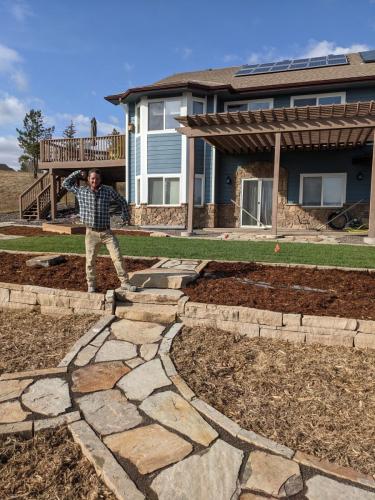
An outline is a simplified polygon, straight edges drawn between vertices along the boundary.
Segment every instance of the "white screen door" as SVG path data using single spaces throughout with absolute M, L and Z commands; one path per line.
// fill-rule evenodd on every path
M 272 179 L 244 179 L 242 185 L 241 227 L 257 227 L 272 226 L 272 187 L 273 183 Z

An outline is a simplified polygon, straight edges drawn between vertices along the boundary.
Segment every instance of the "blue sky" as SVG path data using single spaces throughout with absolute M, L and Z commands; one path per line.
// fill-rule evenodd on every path
M 154 81 L 177 72 L 261 62 L 269 62 L 287 57 L 311 56 L 362 50 L 375 47 L 375 0 L 239 0 L 191 0 L 187 2 L 180 0 L 106 0 L 65 0 L 61 1 L 41 0 L 0 0 L 0 162 L 16 167 L 20 152 L 17 146 L 15 127 L 21 127 L 24 114 L 31 108 L 41 109 L 49 124 L 56 126 L 56 137 L 61 136 L 62 131 L 72 118 L 80 136 L 89 135 L 89 122 L 93 115 L 99 121 L 98 134 L 107 134 L 115 127 L 123 130 L 123 111 L 104 100 L 104 96 Z

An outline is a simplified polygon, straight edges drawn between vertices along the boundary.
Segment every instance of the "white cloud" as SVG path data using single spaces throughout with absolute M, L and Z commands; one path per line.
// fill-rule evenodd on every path
M 326 40 L 319 41 L 311 40 L 301 57 L 315 57 L 324 56 L 330 54 L 343 54 L 352 53 L 369 50 L 369 46 L 366 44 L 353 44 L 349 46 L 345 47 L 338 45 L 334 42 Z
M 119 118 L 117 116 L 111 115 L 109 117 L 110 122 L 116 125 L 120 124 L 119 123 Z
M 134 64 L 131 64 L 127 62 L 125 62 L 124 65 L 124 67 L 127 72 L 131 72 L 134 68 Z
M 224 54 L 223 61 L 226 63 L 230 63 L 238 61 L 242 58 L 236 54 L 226 54 L 225 56 Z
M 27 18 L 33 16 L 34 14 L 29 5 L 25 1 L 21 0 L 13 0 L 9 7 L 10 12 L 15 19 L 20 22 L 24 22 Z
M 193 52 L 194 51 L 190 48 L 186 47 L 178 47 L 174 50 L 178 54 L 185 60 L 191 57 Z
M 58 113 L 55 115 L 48 117 L 48 123 L 57 126 L 55 128 L 63 130 L 72 120 L 77 130 L 77 136 L 82 136 L 87 137 L 90 135 L 91 123 L 91 117 L 86 116 L 82 114 Z M 110 135 L 114 127 L 114 124 L 97 120 L 97 135 Z M 118 126 L 120 132 L 124 131 Z
M 276 55 L 277 50 L 273 47 L 263 47 L 260 51 L 256 52 L 252 52 L 248 57 L 247 55 L 246 62 L 248 64 L 255 64 L 268 62 L 272 62 L 274 60 L 279 59 L 282 57 Z
M 0 75 L 2 74 L 10 78 L 16 85 L 19 90 L 25 90 L 28 84 L 26 76 L 20 66 L 22 62 L 22 59 L 18 52 L 0 43 Z
M 0 136 L 0 163 L 4 163 L 13 168 L 19 169 L 18 158 L 22 153 L 22 151 L 19 147 L 17 139 L 15 136 Z
M 0 97 L 0 126 L 16 126 L 20 127 L 23 119 L 27 110 L 25 103 L 21 101 L 17 98 L 8 94 L 4 94 L 3 97 Z

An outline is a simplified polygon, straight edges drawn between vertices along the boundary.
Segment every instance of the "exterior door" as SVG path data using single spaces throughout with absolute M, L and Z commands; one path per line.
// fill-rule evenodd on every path
M 270 227 L 272 224 L 272 191 L 273 179 L 244 179 L 242 183 L 241 226 L 246 227 Z

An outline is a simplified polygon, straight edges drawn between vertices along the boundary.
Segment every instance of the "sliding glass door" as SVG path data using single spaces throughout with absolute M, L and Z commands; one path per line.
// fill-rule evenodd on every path
M 270 227 L 272 224 L 272 187 L 273 183 L 272 179 L 245 179 L 242 181 L 241 208 L 241 226 L 246 227 Z

